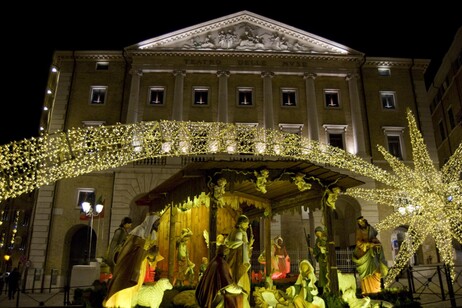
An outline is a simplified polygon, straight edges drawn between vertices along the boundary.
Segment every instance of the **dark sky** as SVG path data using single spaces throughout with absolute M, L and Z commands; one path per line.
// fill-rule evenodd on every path
M 438 2 L 438 7 L 449 7 L 445 9 L 436 8 L 434 4 L 418 11 L 402 10 L 401 6 L 393 7 L 389 1 L 382 6 L 377 2 L 356 7 L 336 4 L 331 1 L 323 1 L 327 4 L 296 1 L 285 1 L 262 4 L 242 5 L 237 2 L 219 1 L 212 5 L 198 1 L 185 5 L 173 0 L 173 5 L 154 1 L 150 4 L 140 4 L 136 1 L 126 2 L 118 7 L 114 1 L 109 5 L 79 2 L 60 7 L 55 6 L 35 8 L 20 7 L 3 12 L 11 18 L 0 18 L 2 37 L 3 81 L 1 85 L 2 91 L 3 119 L 0 126 L 0 145 L 38 135 L 39 119 L 44 98 L 46 82 L 54 50 L 121 50 L 126 47 L 148 39 L 243 10 L 247 10 L 327 39 L 374 57 L 395 57 L 432 59 L 427 75 L 428 80 L 432 76 L 450 45 L 458 28 L 462 25 L 462 15 L 451 5 L 443 5 L 442 1 Z

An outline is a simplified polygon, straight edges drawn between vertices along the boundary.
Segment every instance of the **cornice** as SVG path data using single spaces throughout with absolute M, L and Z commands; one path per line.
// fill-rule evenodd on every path
M 425 71 L 429 66 L 430 60 L 422 59 L 398 58 L 367 58 L 366 56 L 366 60 L 363 67 L 387 67 L 410 68 L 414 68 L 421 69 Z
M 362 60 L 362 56 L 358 55 L 343 55 L 321 54 L 276 53 L 272 52 L 263 53 L 261 52 L 256 52 L 216 51 L 209 52 L 205 51 L 185 51 L 171 50 L 167 51 L 137 50 L 131 50 L 126 53 L 132 57 L 155 57 L 159 56 L 174 57 L 219 57 L 228 58 L 232 57 L 243 58 L 286 59 L 307 60 L 329 61 L 348 62 L 359 62 Z
M 56 59 L 61 60 L 85 60 L 108 61 L 116 61 L 114 60 L 124 61 L 123 51 L 114 51 L 110 52 L 100 51 L 102 52 L 96 51 L 90 51 L 80 52 L 81 51 L 73 53 L 74 52 L 69 52 L 57 53 L 55 56 Z

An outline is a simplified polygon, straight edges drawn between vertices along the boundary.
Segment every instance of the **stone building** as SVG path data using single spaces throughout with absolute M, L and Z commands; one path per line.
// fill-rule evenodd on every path
M 410 109 L 416 115 L 432 159 L 437 164 L 438 160 L 424 79 L 429 60 L 369 57 L 359 51 L 307 32 L 247 11 L 242 11 L 147 40 L 116 51 L 55 51 L 49 78 L 49 94 L 46 98 L 41 124 L 45 132 L 52 133 L 78 128 L 167 120 L 179 121 L 232 123 L 244 127 L 258 127 L 286 132 L 341 148 L 386 170 L 388 165 L 376 146 L 382 145 L 403 162 L 412 162 L 406 110 Z M 70 282 L 72 265 L 84 264 L 90 259 L 104 255 L 112 234 L 124 216 L 132 216 L 134 225 L 140 223 L 152 204 L 142 204 L 150 195 L 194 161 L 213 161 L 217 155 L 176 155 L 142 160 L 105 170 L 65 179 L 40 187 L 37 194 L 33 230 L 29 250 L 30 265 L 26 286 L 62 286 Z M 265 238 L 282 235 L 294 263 L 308 252 L 304 231 L 314 239 L 314 228 L 322 222 L 322 213 L 318 204 L 307 208 L 299 204 L 297 212 L 276 214 L 271 221 L 271 232 Z M 336 248 L 346 250 L 354 246 L 356 217 L 363 215 L 373 225 L 388 215 L 392 210 L 367 201 L 339 196 L 332 224 Z M 403 230 L 389 230 L 379 234 L 390 265 L 396 254 Z M 368 188 L 379 187 L 375 181 L 327 166 L 319 169 L 349 178 L 353 186 L 361 184 Z M 81 201 L 104 204 L 103 212 L 91 220 L 92 233 L 89 238 L 89 217 L 82 213 Z M 427 256 L 436 252 L 431 242 L 417 254 L 415 262 L 423 263 Z M 250 166 L 263 158 L 233 153 L 232 161 L 248 161 Z M 97 155 L 98 145 L 86 144 L 92 154 Z M 258 249 L 265 249 L 263 241 Z
M 428 91 L 430 106 L 431 111 L 436 143 L 440 165 L 443 165 L 455 151 L 462 141 L 462 78 L 461 74 L 462 58 L 462 28 L 459 28 L 452 43 L 443 59 L 440 67 Z

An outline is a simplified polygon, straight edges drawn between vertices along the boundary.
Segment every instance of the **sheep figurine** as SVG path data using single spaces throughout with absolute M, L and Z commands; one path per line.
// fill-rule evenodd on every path
M 356 293 L 357 286 L 356 283 L 356 279 L 353 273 L 343 273 L 339 271 L 337 271 L 338 277 L 338 282 L 339 290 L 343 293 L 349 289 L 353 290 L 353 293 Z
M 137 305 L 153 308 L 159 308 L 163 298 L 164 291 L 173 289 L 173 286 L 167 278 L 160 278 L 155 284 L 143 285 L 135 296 L 132 300 L 132 307 L 135 307 Z

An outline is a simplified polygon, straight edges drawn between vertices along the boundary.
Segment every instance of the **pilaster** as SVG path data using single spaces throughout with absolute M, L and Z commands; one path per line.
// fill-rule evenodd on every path
M 228 77 L 230 76 L 230 72 L 228 71 L 219 71 L 218 70 L 217 75 L 219 79 L 218 98 L 218 104 L 217 121 L 220 122 L 228 123 Z
M 275 74 L 272 72 L 262 72 L 261 77 L 262 75 L 263 81 L 263 111 L 264 125 L 266 129 L 275 129 L 274 122 L 274 117 L 272 87 L 272 78 Z
M 173 102 L 172 115 L 172 120 L 182 121 L 183 119 L 183 109 L 184 87 L 184 78 L 186 75 L 186 71 L 182 70 L 177 70 L 172 72 L 175 77 L 175 82 Z
M 305 79 L 305 87 L 306 91 L 307 111 L 308 121 L 307 125 L 308 129 L 308 136 L 310 140 L 319 140 L 319 133 L 318 129 L 319 125 L 318 120 L 318 112 L 316 102 L 315 77 L 316 79 L 317 75 L 312 73 L 305 73 L 303 78 Z
M 358 88 L 358 82 L 359 78 L 358 74 L 350 74 L 345 78 L 348 83 L 351 113 L 352 128 L 353 142 L 354 145 L 353 154 L 357 155 L 364 158 L 366 157 L 366 147 L 365 142 L 364 123 L 360 103 L 360 98 Z
M 142 71 L 137 69 L 133 69 L 129 72 L 132 76 L 129 101 L 127 116 L 127 123 L 136 123 L 142 120 L 144 109 L 144 104 L 139 101 L 140 81 L 142 75 Z

